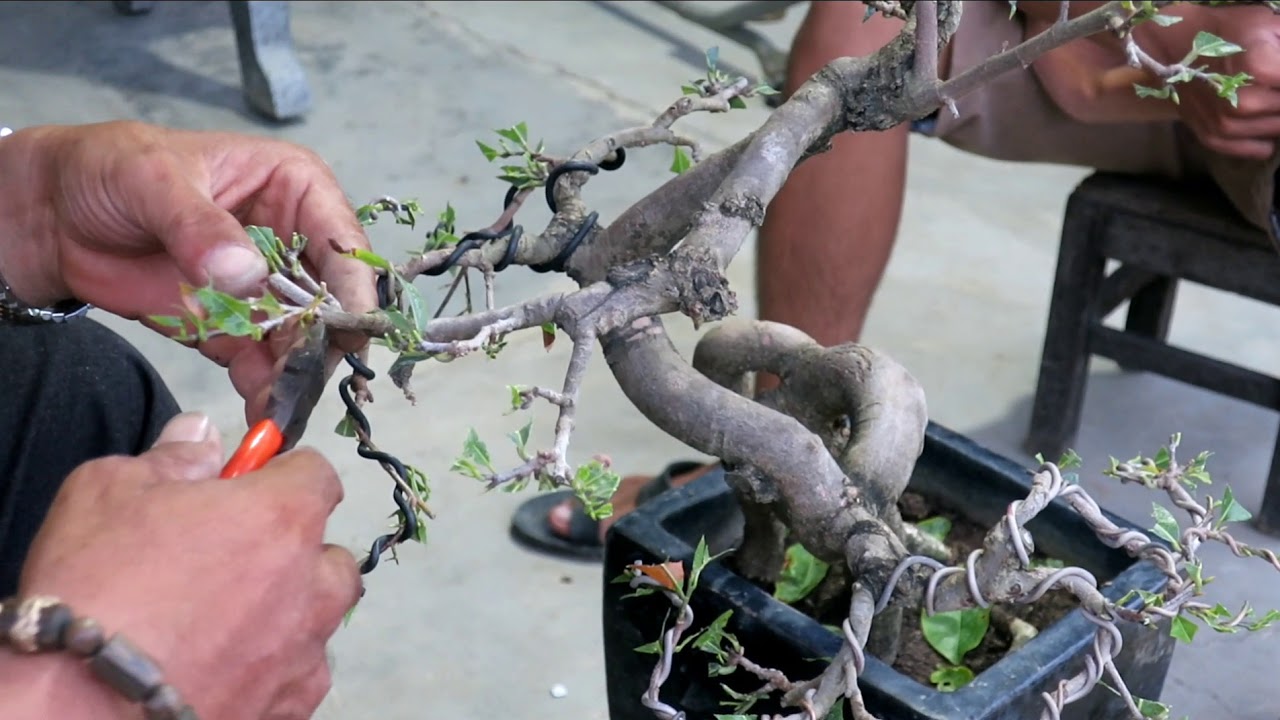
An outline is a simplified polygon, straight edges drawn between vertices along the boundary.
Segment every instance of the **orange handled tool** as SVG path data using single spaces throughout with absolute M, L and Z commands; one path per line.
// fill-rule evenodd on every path
M 325 361 L 328 344 L 326 329 L 321 323 L 314 323 L 307 330 L 303 340 L 289 352 L 280 375 L 271 388 L 266 408 L 268 417 L 250 428 L 220 474 L 221 478 L 230 479 L 259 469 L 279 453 L 291 449 L 303 435 L 309 418 L 323 391 L 326 382 Z

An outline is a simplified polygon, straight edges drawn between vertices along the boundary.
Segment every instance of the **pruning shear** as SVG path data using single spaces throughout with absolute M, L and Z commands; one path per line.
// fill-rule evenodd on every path
M 326 383 L 326 355 L 328 347 L 327 330 L 321 322 L 314 322 L 306 330 L 304 336 L 288 353 L 281 374 L 271 387 L 266 407 L 267 417 L 250 428 L 220 474 L 220 478 L 230 479 L 259 469 L 278 454 L 292 448 L 304 433 L 308 420 L 322 393 Z

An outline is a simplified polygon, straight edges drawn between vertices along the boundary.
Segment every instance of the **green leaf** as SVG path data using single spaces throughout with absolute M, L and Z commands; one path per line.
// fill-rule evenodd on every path
M 1171 709 L 1169 706 L 1159 702 L 1136 697 L 1133 697 L 1134 701 L 1142 717 L 1154 720 L 1166 720 L 1170 719 Z
M 944 543 L 952 528 L 952 523 L 949 518 L 942 516 L 936 516 L 916 522 L 915 525 L 921 532 L 934 538 Z
M 285 249 L 283 243 L 276 235 L 273 229 L 269 227 L 251 225 L 245 227 L 246 232 L 262 255 L 267 259 L 270 270 L 274 272 L 282 268 L 284 263 L 282 253 Z
M 1137 96 L 1141 98 L 1172 99 L 1177 103 L 1177 94 L 1173 87 L 1168 85 L 1162 87 L 1158 89 L 1140 85 L 1135 83 L 1134 86 Z
M 715 656 L 719 662 L 726 662 L 728 658 L 721 646 L 726 635 L 724 631 L 733 612 L 732 610 L 726 610 L 699 633 L 678 646 L 678 650 L 690 644 L 696 649 Z
M 816 588 L 826 576 L 829 569 L 828 564 L 812 555 L 801 545 L 797 543 L 787 547 L 783 567 L 775 586 L 774 597 L 784 603 L 792 604 L 804 598 Z
M 744 99 L 739 96 L 731 97 L 728 102 L 731 109 L 745 109 L 748 107 Z
M 1184 19 L 1179 16 L 1174 16 L 1162 14 L 1157 14 L 1151 18 L 1155 23 L 1163 27 L 1168 27 L 1181 21 Z
M 1156 523 L 1151 532 L 1168 543 L 1176 549 L 1180 547 L 1179 539 L 1181 532 L 1176 520 L 1168 510 L 1159 504 L 1153 503 L 1153 517 Z
M 353 417 L 349 414 L 345 414 L 334 428 L 334 432 L 340 436 L 353 438 L 357 436 L 357 431 L 358 425 Z
M 921 627 L 926 640 L 935 650 L 953 665 L 960 665 L 965 654 L 977 647 L 983 639 L 989 626 L 990 614 L 989 609 L 979 608 L 970 608 L 959 610 L 936 613 L 930 616 L 922 612 Z
M 844 710 L 846 703 L 843 701 L 839 701 L 834 703 L 828 713 L 824 716 L 823 720 L 844 720 Z
M 505 139 L 523 146 L 524 142 L 524 138 L 518 130 L 519 126 L 514 126 L 516 127 L 494 130 L 497 134 Z
M 372 267 L 394 273 L 394 267 L 390 261 L 371 251 L 360 248 L 355 248 L 345 254 Z
M 644 654 L 660 654 L 662 651 L 662 647 L 660 641 L 655 641 L 636 647 L 633 651 Z
M 484 143 L 477 140 L 475 142 L 486 159 L 486 160 L 491 162 L 500 155 L 499 151 Z
M 1173 618 L 1170 629 L 1170 635 L 1176 639 L 1186 643 L 1191 643 L 1195 635 L 1199 628 L 1197 624 L 1193 621 L 1180 614 Z
M 1273 609 L 1267 611 L 1262 618 L 1252 622 L 1247 625 L 1247 629 L 1252 632 L 1266 628 L 1280 620 L 1280 611 Z
M 478 436 L 474 428 L 470 428 L 464 442 L 463 451 L 463 456 L 492 470 L 494 469 L 491 463 L 491 457 L 487 446 Z
M 250 302 L 209 287 L 193 289 L 196 300 L 207 311 L 209 324 L 227 334 L 234 336 L 261 339 L 263 332 L 253 321 L 252 316 L 253 308 Z
M 582 503 L 586 514 L 593 519 L 599 520 L 611 515 L 613 511 L 611 500 L 619 485 L 621 478 L 618 474 L 610 471 L 599 460 L 594 460 L 578 467 L 571 479 L 571 488 Z
M 719 50 L 718 46 L 714 46 L 707 49 L 705 56 L 707 68 L 710 70 L 715 70 L 717 66 L 719 58 Z
M 703 94 L 700 88 L 690 84 L 684 84 L 681 88 L 683 95 L 699 95 L 699 96 Z
M 702 571 L 709 562 L 711 558 L 704 536 L 700 536 L 693 555 L 691 566 L 691 572 L 686 582 L 686 593 L 691 594 L 697 586 Z
M 757 95 L 777 95 L 781 93 L 778 90 L 771 86 L 766 84 L 762 84 L 755 87 L 752 92 Z
M 406 301 L 414 329 L 420 334 L 424 332 L 431 319 L 425 302 L 416 286 L 397 275 L 402 296 Z
M 1252 514 L 1237 501 L 1229 486 L 1224 489 L 1219 512 L 1219 528 L 1229 523 L 1246 521 L 1252 518 Z
M 690 168 L 692 164 L 690 158 L 683 147 L 675 146 L 673 149 L 673 160 L 669 170 L 676 174 L 681 174 Z
M 527 444 L 530 437 L 533 421 L 529 420 L 525 425 L 515 432 L 510 433 L 508 437 L 512 440 L 516 447 L 517 451 L 521 456 L 522 459 L 526 459 L 527 451 Z
M 941 692 L 953 692 L 971 682 L 975 676 L 972 670 L 965 665 L 954 666 L 939 666 L 929 677 L 930 682 L 934 684 L 935 688 Z
M 1192 57 L 1225 57 L 1245 51 L 1242 47 L 1234 43 L 1229 42 L 1211 33 L 1202 30 L 1198 32 L 1193 40 L 1192 49 Z

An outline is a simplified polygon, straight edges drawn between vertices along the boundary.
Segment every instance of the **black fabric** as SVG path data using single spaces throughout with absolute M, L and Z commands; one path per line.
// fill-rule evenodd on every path
M 150 363 L 120 336 L 91 319 L 83 318 L 62 325 L 0 325 L 0 372 L 3 406 L 0 410 L 0 599 L 14 593 L 26 553 L 63 480 L 79 465 L 91 459 L 118 454 L 138 454 L 148 449 L 167 421 L 179 412 L 179 406 Z

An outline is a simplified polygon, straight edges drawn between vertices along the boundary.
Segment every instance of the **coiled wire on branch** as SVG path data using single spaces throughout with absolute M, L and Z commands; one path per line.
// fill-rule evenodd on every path
M 360 456 L 377 462 L 397 479 L 391 496 L 397 509 L 399 528 L 394 532 L 383 535 L 372 541 L 368 556 L 361 563 L 360 572 L 365 575 L 377 567 L 384 552 L 417 535 L 419 521 L 406 490 L 410 485 L 409 473 L 404 463 L 394 456 L 376 448 L 372 443 L 372 432 L 369 420 L 355 399 L 352 388 L 358 377 L 367 382 L 375 379 L 376 373 L 352 352 L 343 357 L 353 372 L 340 381 L 338 390 L 348 416 L 357 426 L 357 452 Z M 512 220 L 500 231 L 484 230 L 471 232 L 461 238 L 445 262 L 421 273 L 430 276 L 438 276 L 456 266 L 467 252 L 479 248 L 486 242 L 509 238 L 506 252 L 493 269 L 499 272 L 510 266 L 516 258 L 523 229 Z M 626 158 L 625 149 L 619 148 L 613 152 L 614 159 L 597 164 L 588 161 L 574 160 L 563 162 L 549 172 L 545 185 L 545 198 L 550 210 L 555 214 L 559 208 L 554 196 L 556 182 L 567 172 L 587 172 L 595 176 L 600 170 L 612 171 L 621 168 Z M 598 214 L 593 211 L 587 215 L 568 243 L 549 261 L 527 266 L 538 273 L 562 272 L 565 264 L 597 224 Z M 389 274 L 383 273 L 378 276 L 379 303 L 384 309 L 392 304 Z M 519 188 L 512 184 L 505 196 L 503 206 L 504 213 L 514 201 Z M 438 224 L 433 234 L 441 230 Z

